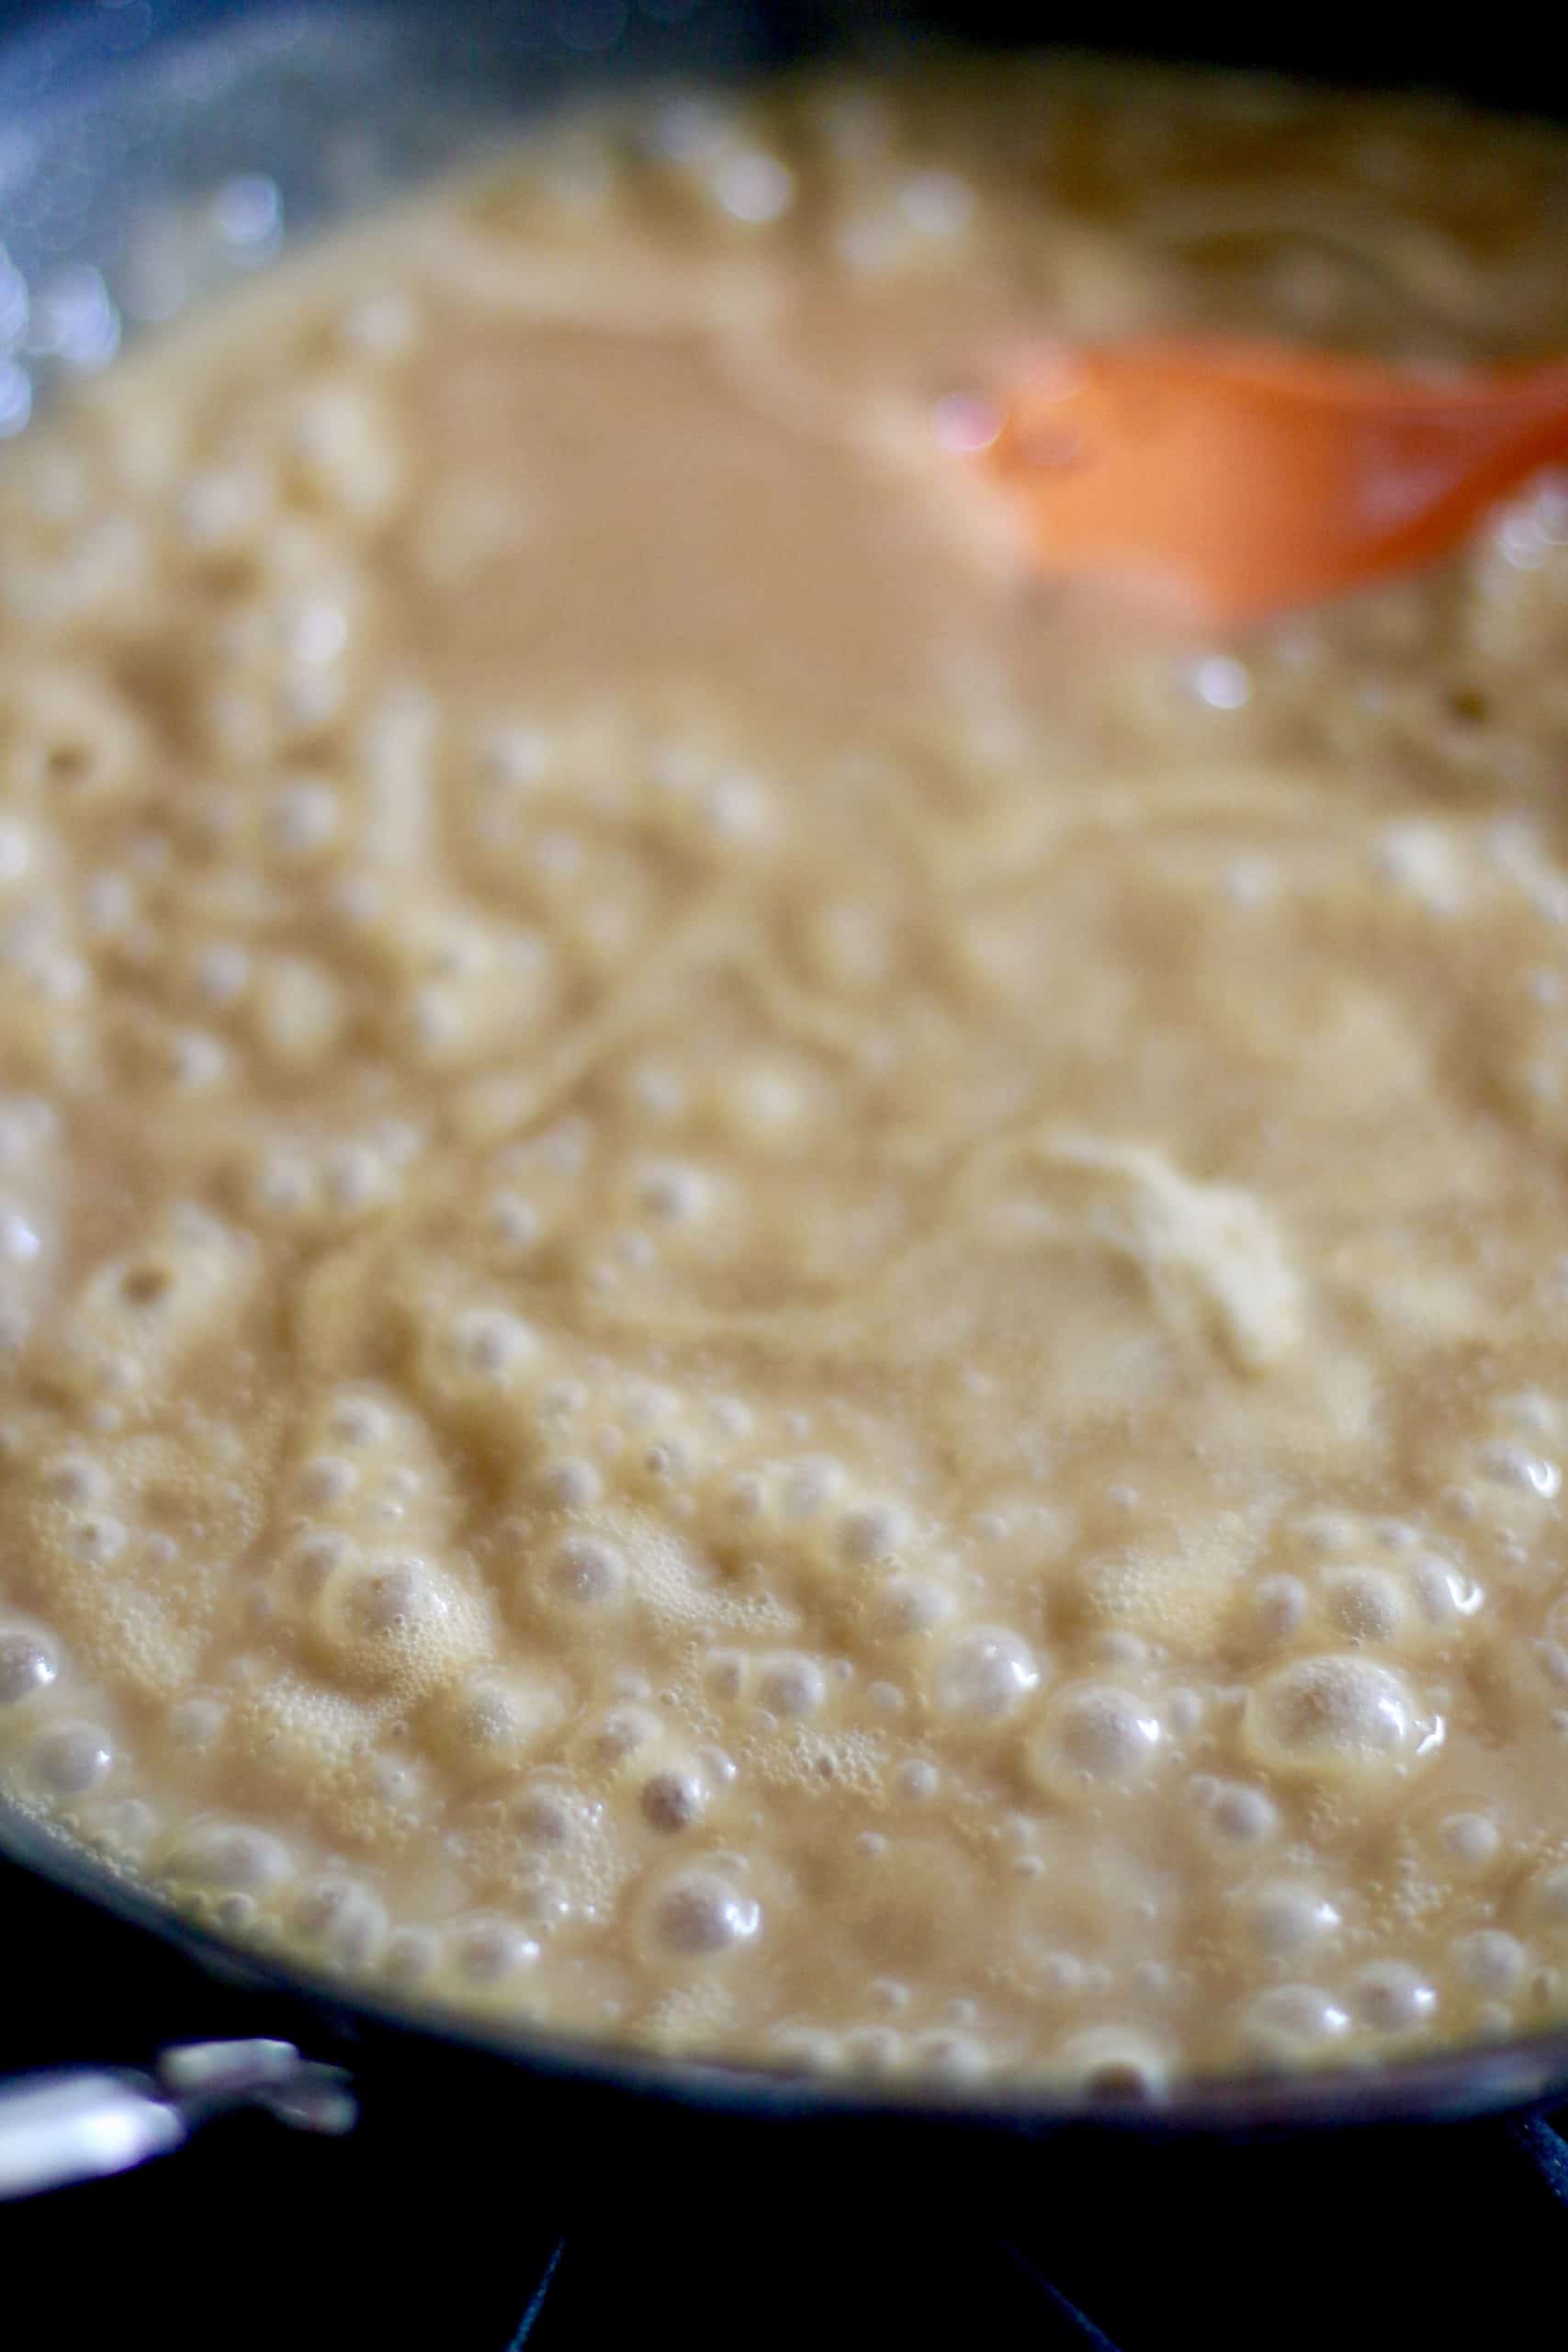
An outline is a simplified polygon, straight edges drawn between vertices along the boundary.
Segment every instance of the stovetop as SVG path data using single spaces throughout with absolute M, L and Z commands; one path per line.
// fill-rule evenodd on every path
M 1119 2347 L 1119 2352 L 1258 2352 L 1258 2347 L 1512 2346 L 1560 2306 L 1568 2256 L 1568 2148 L 1548 2120 L 1514 2119 L 1244 2143 L 1046 2138 L 978 2153 L 920 2131 L 869 2144 L 851 2130 L 811 2141 L 714 2119 L 695 2133 L 610 2124 L 566 2151 L 521 2080 L 469 2072 L 455 2097 L 382 2062 L 365 2084 L 361 2123 L 344 2140 L 312 2140 L 248 2114 L 212 2124 L 183 2153 L 118 2179 L 0 2208 L 0 2340 L 86 2348 L 147 2338 L 164 2352 L 257 2343 L 291 2352 L 430 2346 L 443 2352 L 632 2352 L 658 2342 L 684 2352 L 740 2352 L 750 2342 L 828 2347 Z M 140 2064 L 166 2041 L 234 2030 L 233 1999 L 132 1931 L 0 1866 L 0 2074 L 76 2061 Z

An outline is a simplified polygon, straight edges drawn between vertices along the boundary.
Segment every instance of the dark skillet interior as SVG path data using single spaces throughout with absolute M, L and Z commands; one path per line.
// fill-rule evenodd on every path
M 526 2072 L 531 2140 L 592 2159 L 607 2121 L 619 2138 L 638 2120 L 727 2120 L 728 2132 L 830 2122 L 836 2132 L 908 2140 L 916 2112 L 929 2130 L 987 2134 L 993 2143 L 1086 2123 L 1162 2133 L 1182 2128 L 1266 2132 L 1325 2121 L 1416 2121 L 1544 2100 L 1568 2086 L 1568 2032 L 1364 2076 L 1199 2086 L 1156 2114 L 998 2095 L 968 2109 L 880 2090 L 867 2095 L 519 2038 L 413 2012 L 233 1951 L 170 1917 L 150 1895 L 109 1881 L 85 1859 L 0 1808 L 0 1934 L 27 1942 L 6 1973 L 48 1990 L 48 2001 L 0 2008 L 0 2074 L 49 2062 L 136 2062 L 164 2042 L 224 2034 L 289 2034 L 315 2055 L 342 2055 L 363 2080 L 393 2085 L 399 2105 L 428 2098 L 449 2116 L 508 2096 L 508 2075 Z M 476 58 L 504 91 L 526 101 L 590 89 L 626 63 L 691 73 L 758 70 L 837 55 L 875 59 L 932 37 L 994 47 L 1061 45 L 1390 86 L 1419 82 L 1487 105 L 1538 113 L 1566 111 L 1528 42 L 1476 44 L 1460 26 L 1424 25 L 1417 56 L 1390 21 L 1352 40 L 1300 16 L 1209 32 L 1167 16 L 963 0 L 945 6 L 899 0 L 780 0 L 745 6 L 718 0 L 447 0 L 438 13 L 458 82 L 474 81 Z M 0 9 L 0 121 L 62 101 L 160 47 L 269 13 L 248 0 L 152 0 L 136 12 L 9 0 Z M 343 0 L 282 0 L 296 16 L 331 20 Z M 604 48 L 603 28 L 625 17 L 629 38 Z

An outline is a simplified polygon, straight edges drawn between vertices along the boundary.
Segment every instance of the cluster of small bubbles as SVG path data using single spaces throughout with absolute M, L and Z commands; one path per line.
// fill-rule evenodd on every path
M 141 1860 L 149 1849 L 158 1830 L 158 1817 L 153 1808 L 141 1798 L 127 1796 L 117 1798 L 96 1810 L 92 1818 L 92 1833 L 110 1852 Z
M 1326 1638 L 1360 1647 L 1404 1652 L 1445 1637 L 1481 1607 L 1482 1589 L 1448 1556 L 1424 1546 L 1419 1529 L 1393 1519 L 1365 1522 L 1348 1513 L 1316 1512 L 1298 1521 L 1291 1532 L 1314 1563 L 1306 1574 L 1276 1571 L 1254 1587 L 1250 1603 L 1253 1629 L 1271 1647 Z

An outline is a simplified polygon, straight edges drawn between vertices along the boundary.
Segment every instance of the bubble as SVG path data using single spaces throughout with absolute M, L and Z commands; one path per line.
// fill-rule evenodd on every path
M 596 1535 L 573 1534 L 561 1541 L 548 1556 L 541 1584 L 541 1596 L 554 1609 L 574 1614 L 604 1614 L 623 1606 L 629 1588 L 625 1556 L 617 1546 Z
M 97 1786 L 107 1775 L 114 1762 L 113 1751 L 106 1734 L 94 1725 L 77 1724 L 59 1726 L 42 1735 L 33 1745 L 29 1759 L 32 1775 L 41 1788 L 55 1797 L 77 1797 Z
M 734 1649 L 710 1651 L 704 1664 L 704 1686 L 711 1697 L 732 1703 L 743 1695 L 748 1683 L 750 1661 L 744 1653 Z
M 330 1578 L 350 1556 L 352 1548 L 346 1536 L 333 1530 L 307 1530 L 295 1539 L 285 1555 L 283 1567 L 289 1588 L 299 1600 L 309 1603 L 321 1593 Z
M 220 1822 L 197 1823 L 178 1837 L 164 1857 L 164 1874 L 180 1883 L 210 1892 L 260 1894 L 276 1887 L 293 1874 L 293 1862 L 287 1848 L 278 1838 L 246 1826 Z
M 709 1961 L 750 1945 L 758 1938 L 762 1924 L 761 1907 L 754 1898 L 713 1870 L 687 1871 L 655 1886 L 646 1902 L 646 1934 L 659 1953 L 682 1961 Z
M 529 1841 L 550 1848 L 563 1848 L 573 1842 L 576 1835 L 576 1818 L 571 1804 L 559 1788 L 545 1780 L 526 1790 L 511 1816 L 515 1826 Z
M 1244 2037 L 1258 2056 L 1275 2061 L 1305 2059 L 1320 2052 L 1348 2033 L 1351 2021 L 1348 2012 L 1328 1992 L 1311 1984 L 1292 1984 L 1268 1988 L 1253 1996 L 1242 2013 Z
M 935 2029 L 913 2037 L 908 2045 L 909 2060 L 916 2072 L 953 2083 L 976 2083 L 993 2072 L 993 2058 L 983 2043 L 973 2036 L 951 2030 Z
M 1028 1754 L 1033 1774 L 1054 1793 L 1068 1796 L 1094 1796 L 1134 1788 L 1145 1781 L 1156 1761 L 1163 1736 L 1161 1724 L 1145 1702 L 1119 1685 L 1084 1684 L 1064 1687 L 1051 1700 L 1044 1722 L 1030 1739 Z
M 158 1828 L 158 1818 L 152 1806 L 137 1797 L 122 1797 L 103 1807 L 94 1817 L 95 1833 L 111 1850 L 141 1860 Z
M 39 1635 L 16 1629 L 0 1630 L 0 1707 L 17 1707 L 50 1690 L 59 1676 L 59 1658 L 51 1644 Z
M 1028 1644 L 1008 1628 L 983 1625 L 950 1637 L 938 1657 L 931 1676 L 931 1694 L 936 1707 L 948 1717 L 981 1724 L 999 1722 L 1014 1716 L 1041 1684 L 1041 1669 Z
M 793 1719 L 818 1712 L 827 1701 L 827 1680 L 819 1664 L 808 1656 L 783 1653 L 761 1662 L 757 1679 L 757 1693 L 762 1704 L 779 1715 Z
M 753 226 L 768 225 L 782 218 L 789 209 L 795 193 L 795 175 L 784 160 L 761 151 L 740 150 L 720 157 L 707 175 L 715 203 L 734 220 Z
M 1166 1720 L 1171 1735 L 1179 1738 L 1189 1736 L 1201 1726 L 1204 1713 L 1204 1703 L 1201 1693 L 1181 1685 L 1168 1693 L 1165 1704 Z
M 585 1456 L 564 1456 L 542 1464 L 534 1481 L 541 1499 L 554 1507 L 565 1509 L 586 1509 L 600 1499 L 604 1490 L 604 1478 L 597 1465 Z
M 1480 1872 L 1489 1866 L 1501 1849 L 1501 1837 L 1495 1824 L 1488 1817 L 1476 1812 L 1457 1812 L 1445 1816 L 1438 1825 L 1438 1835 L 1440 1842 L 1451 1860 L 1467 1873 Z
M 653 1827 L 664 1833 L 679 1832 L 694 1825 L 707 1809 L 710 1794 L 701 1772 L 688 1769 L 665 1768 L 650 1775 L 639 1791 L 639 1807 L 644 1818 Z
M 1214 1783 L 1209 1792 L 1198 1797 L 1205 1828 L 1222 1844 L 1241 1847 L 1261 1844 L 1276 1834 L 1280 1826 L 1279 1810 L 1265 1792 L 1244 1783 Z M 1198 1796 L 1197 1782 L 1192 1783 L 1194 1792 Z
M 374 1398 L 351 1392 L 334 1398 L 329 1418 L 329 1427 L 333 1437 L 340 1442 L 358 1448 L 386 1445 L 393 1432 L 392 1418 L 385 1407 Z
M 950 1589 L 933 1578 L 900 1573 L 889 1577 L 879 1587 L 873 1611 L 873 1624 L 878 1633 L 893 1640 L 926 1635 L 949 1621 L 956 1611 L 957 1602 Z
M 675 1485 L 692 1479 L 700 1464 L 695 1444 L 689 1439 L 678 1434 L 664 1439 L 648 1450 L 642 1458 L 642 1469 L 648 1477 L 663 1486 Z
M 507 1254 L 524 1255 L 534 1249 L 541 1236 L 542 1219 L 536 1205 L 516 1192 L 501 1191 L 491 1194 L 485 1210 L 486 1227 L 493 1242 Z
M 453 1361 L 461 1372 L 502 1383 L 537 1354 L 539 1343 L 534 1329 L 521 1318 L 499 1309 L 478 1307 L 466 1310 L 453 1321 L 449 1343 Z
M 238 1001 L 251 978 L 251 956 L 244 947 L 233 942 L 214 942 L 202 948 L 196 961 L 193 976 L 196 991 L 208 1004 L 225 1007 Z
M 424 1562 L 417 1558 L 376 1559 L 344 1578 L 338 1608 L 342 1623 L 350 1639 L 374 1640 L 418 1627 L 446 1614 L 445 1600 L 433 1584 Z
M 899 1766 L 895 1777 L 896 1792 L 906 1802 L 920 1804 L 931 1801 L 940 1787 L 941 1776 L 937 1767 L 926 1759 L 914 1758 L 908 1760 Z
M 1559 1464 L 1510 1440 L 1495 1440 L 1480 1447 L 1475 1463 L 1482 1476 L 1492 1483 L 1548 1500 L 1557 1497 L 1562 1481 Z
M 845 1558 L 857 1566 L 874 1565 L 891 1559 L 908 1541 L 913 1530 L 909 1515 L 898 1505 L 889 1502 L 871 1502 L 852 1508 L 840 1519 L 839 1533 L 840 1547 Z
M 1248 671 L 1242 662 L 1230 656 L 1214 655 L 1204 658 L 1195 664 L 1191 675 L 1192 691 L 1198 699 L 1213 709 L 1229 712 L 1244 707 L 1252 697 L 1252 683 Z
M 364 1967 L 373 1961 L 385 1939 L 388 1924 L 385 1907 L 369 1889 L 346 1878 L 325 1876 L 311 1883 L 300 1894 L 289 1913 L 289 1928 L 296 1938 L 334 1962 L 351 1968 Z
M 562 1690 L 549 1676 L 522 1668 L 511 1672 L 487 1671 L 469 1677 L 444 1696 L 441 1705 L 441 1736 L 450 1761 L 464 1778 L 472 1781 L 512 1770 L 558 1728 L 567 1710 Z
M 1483 1597 L 1481 1588 L 1441 1555 L 1427 1553 L 1416 1560 L 1411 1568 L 1411 1587 L 1416 1607 L 1426 1625 L 1441 1631 L 1473 1614 L 1480 1608 Z
M 1331 1937 L 1340 1926 L 1340 1915 L 1335 1905 L 1316 1889 L 1302 1883 L 1283 1882 L 1259 1888 L 1244 1901 L 1249 1936 L 1257 1950 L 1270 1959 L 1294 1958 Z
M 1527 1963 L 1525 1949 L 1516 1938 L 1499 1929 L 1480 1929 L 1458 1938 L 1451 1948 L 1451 1956 L 1461 1981 L 1473 1991 L 1495 1998 L 1517 1990 L 1524 1979 Z
M 1145 2100 L 1157 2097 L 1168 2081 L 1169 2063 L 1166 2052 L 1150 2038 L 1129 2029 L 1111 2026 L 1087 2029 L 1072 2036 L 1060 2051 L 1060 2062 L 1067 2075 L 1100 2097 Z
M 848 2070 L 863 2075 L 887 2076 L 902 2071 L 908 2054 L 903 2035 L 886 2025 L 867 2025 L 852 2029 L 841 2037 L 840 2048 Z
M 457 1973 L 470 1986 L 490 1990 L 514 1980 L 537 1961 L 541 1948 L 537 1941 L 512 1922 L 498 1918 L 483 1918 L 468 1923 L 454 1937 L 453 1954 Z
M 338 1456 L 319 1456 L 303 1464 L 299 1474 L 298 1486 L 301 1498 L 310 1503 L 327 1504 L 342 1502 L 357 1486 L 358 1473 L 352 1464 Z
M 1352 1982 L 1351 1997 L 1356 2012 L 1366 2025 L 1380 2032 L 1404 2033 L 1427 2024 L 1437 2011 L 1438 1995 L 1414 1966 L 1396 1959 L 1371 1962 L 1359 1971 Z
M 1355 1655 L 1332 1653 L 1302 1660 L 1277 1670 L 1249 1690 L 1243 1714 L 1243 1740 L 1253 1756 L 1274 1770 L 1309 1775 L 1363 1779 L 1400 1768 L 1419 1751 L 1429 1728 L 1421 1723 L 1411 1691 L 1398 1674 Z
M 78 1521 L 72 1527 L 68 1540 L 72 1551 L 81 1560 L 95 1565 L 105 1565 L 123 1553 L 130 1532 L 118 1519 L 107 1515 Z
M 703 1170 L 679 1162 L 660 1161 L 649 1164 L 638 1174 L 635 1182 L 636 1196 L 641 1209 L 661 1221 L 676 1225 L 693 1224 L 706 1216 L 713 1204 L 713 1182 Z
M 212 1698 L 196 1695 L 180 1702 L 171 1709 L 167 1721 L 169 1733 L 175 1744 L 187 1753 L 199 1755 L 210 1749 L 223 1730 L 227 1716 L 221 1703 Z
M 104 1466 L 90 1456 L 67 1453 L 57 1457 L 47 1465 L 42 1481 L 45 1492 L 57 1500 L 76 1506 L 99 1506 L 108 1498 L 111 1482 Z
M 663 1730 L 660 1718 L 645 1708 L 634 1704 L 613 1709 L 603 1717 L 589 1739 L 592 1750 L 600 1762 L 613 1767 L 644 1747 L 661 1740 Z
M 268 834 L 275 849 L 292 859 L 313 856 L 330 845 L 338 831 L 341 817 L 337 794 L 332 786 L 321 778 L 302 778 L 279 787 L 275 796 L 268 822 Z
M 784 1519 L 795 1523 L 805 1523 L 816 1519 L 847 1485 L 847 1475 L 842 1464 L 829 1456 L 812 1456 L 786 1469 L 780 1488 L 780 1508 Z
M 382 1973 L 391 1984 L 408 1988 L 423 1983 L 435 1972 L 441 1962 L 444 1948 L 439 1934 L 430 1928 L 406 1927 L 396 1930 L 388 1939 L 382 1960 Z
M 1394 1578 L 1383 1571 L 1368 1567 L 1343 1567 L 1325 1574 L 1322 1586 L 1325 1612 L 1337 1630 L 1356 1645 L 1387 1645 L 1396 1641 L 1404 1628 L 1408 1611 L 1405 1599 Z

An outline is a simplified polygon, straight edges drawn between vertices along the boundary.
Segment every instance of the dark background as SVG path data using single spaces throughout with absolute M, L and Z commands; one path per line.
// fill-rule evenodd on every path
M 663 2337 L 685 2352 L 739 2352 L 749 2340 L 885 2346 L 1121 2345 L 1129 2352 L 1233 2347 L 1512 2345 L 1551 2322 L 1568 2255 L 1563 2146 L 1545 2126 L 1505 2121 L 1238 2144 L 1049 2139 L 957 2142 L 919 2130 L 769 2128 L 553 2099 L 497 2070 L 348 2047 L 365 2097 L 362 2126 L 348 2141 L 311 2142 L 256 2117 L 217 2124 L 186 2153 L 139 2175 L 0 2211 L 0 2343 L 91 2347 L 147 2340 L 173 2351 L 239 2343 L 468 2346 L 636 2347 Z M 1395 31 L 1392 11 L 1375 19 L 1063 7 L 849 6 L 812 0 L 767 11 L 769 57 L 935 25 L 976 38 L 1117 48 L 1372 82 L 1448 85 L 1494 104 L 1551 109 L 1559 89 L 1546 36 L 1484 40 L 1471 17 Z M 0 2075 L 51 2064 L 143 2062 L 165 2042 L 291 2023 L 119 1923 L 0 1864 Z M 120 0 L 114 6 L 0 0 L 0 141 L 40 87 L 53 96 L 168 37 L 247 14 L 245 0 Z M 570 33 L 573 0 L 449 0 L 454 42 L 514 35 L 520 62 Z M 637 13 L 686 22 L 696 54 L 720 0 L 638 0 Z M 331 0 L 290 0 L 300 13 L 321 13 Z

